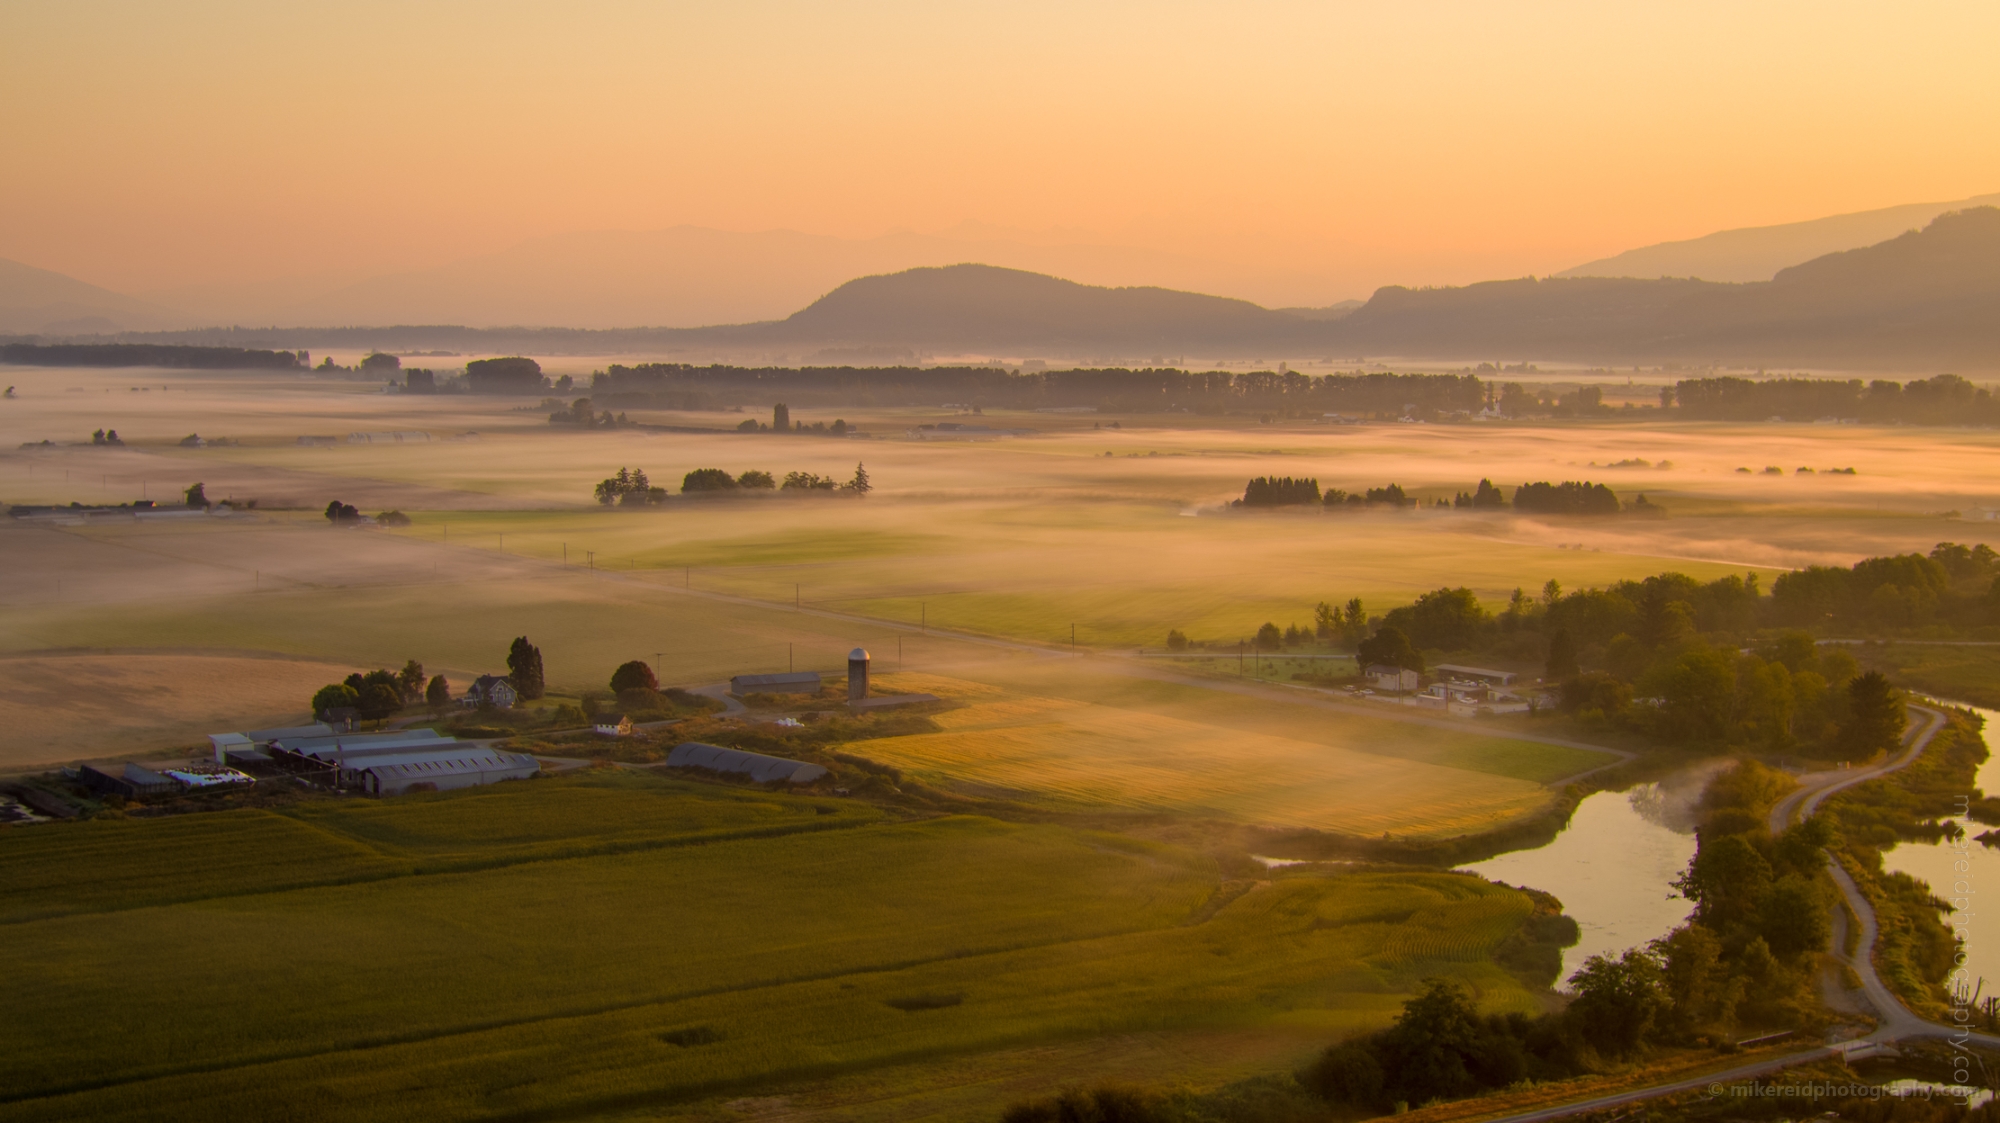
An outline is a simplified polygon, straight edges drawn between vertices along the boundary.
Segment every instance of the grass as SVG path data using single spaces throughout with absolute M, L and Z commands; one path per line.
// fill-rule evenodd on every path
M 1950 700 L 1988 708 L 2000 708 L 2000 646 L 1956 646 L 1945 644 L 1893 643 L 1848 646 L 1866 668 L 1882 670 L 1901 684 Z
M 1362 873 L 1280 877 L 1207 914 L 1220 879 L 1210 860 L 1175 848 L 1089 832 L 961 817 L 721 839 L 712 832 L 780 818 L 794 825 L 822 820 L 814 800 L 628 778 L 589 777 L 362 805 L 312 808 L 310 816 L 207 816 L 205 834 L 173 833 L 181 821 L 130 821 L 87 855 L 102 870 L 138 863 L 131 882 L 182 872 L 181 900 L 120 911 L 54 916 L 9 925 L 0 958 L 16 1007 L 0 1035 L 0 1119 L 448 1119 L 598 1112 L 690 1101 L 723 1090 L 857 1075 L 914 1061 L 1134 1033 L 1281 1032 L 1321 1039 L 1385 1021 L 1420 977 L 1441 972 L 1469 981 L 1494 1008 L 1528 1009 L 1533 999 L 1488 956 L 1530 911 L 1525 895 L 1462 875 Z M 361 849 L 386 864 L 439 862 L 438 873 L 294 888 L 273 885 L 263 867 L 228 856 L 270 850 L 269 866 L 310 867 Z M 614 819 L 657 840 L 708 841 L 562 857 Z M 12 877 L 20 908 L 74 907 L 55 880 Z M 445 873 L 444 864 L 493 845 L 511 851 L 513 863 Z M 17 847 L 26 830 L 0 834 L 0 869 L 36 865 L 44 854 Z M 60 838 L 89 826 L 36 829 Z

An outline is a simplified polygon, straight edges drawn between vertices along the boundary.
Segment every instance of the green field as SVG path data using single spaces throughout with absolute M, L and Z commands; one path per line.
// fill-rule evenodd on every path
M 15 1009 L 0 1033 L 0 1119 L 342 1119 L 567 1118 L 863 1073 L 878 1066 L 1130 1033 L 1283 1032 L 1293 1051 L 1387 1017 L 1418 978 L 1442 972 L 1467 979 L 1497 1008 L 1527 1008 L 1533 999 L 1486 956 L 1529 912 L 1525 895 L 1451 874 L 1334 874 L 1225 886 L 1210 859 L 1117 836 L 960 817 L 894 823 L 844 804 L 601 774 L 460 794 L 267 812 L 0 832 L 0 887 L 15 910 L 0 952 Z M 92 879 L 122 888 L 116 900 L 66 888 Z M 53 847 L 67 855 L 59 877 L 44 872 Z

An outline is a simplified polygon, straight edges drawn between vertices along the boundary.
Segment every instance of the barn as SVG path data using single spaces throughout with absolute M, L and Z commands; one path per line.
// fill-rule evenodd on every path
M 540 769 L 540 763 L 531 756 L 501 751 L 468 743 L 461 749 L 446 751 L 435 750 L 370 757 L 355 762 L 349 773 L 363 792 L 378 796 L 397 795 L 413 790 L 447 790 L 533 777 Z
M 675 746 L 666 762 L 669 767 L 701 769 L 718 773 L 743 775 L 758 783 L 782 781 L 792 784 L 806 784 L 827 777 L 828 771 L 819 765 L 697 742 L 688 742 Z

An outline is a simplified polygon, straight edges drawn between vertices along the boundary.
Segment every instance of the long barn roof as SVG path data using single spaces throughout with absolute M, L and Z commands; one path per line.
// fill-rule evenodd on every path
M 721 773 L 743 774 L 760 783 L 782 780 L 794 784 L 809 783 L 829 775 L 824 766 L 698 742 L 687 742 L 676 746 L 671 752 L 666 763 L 671 767 L 698 768 Z

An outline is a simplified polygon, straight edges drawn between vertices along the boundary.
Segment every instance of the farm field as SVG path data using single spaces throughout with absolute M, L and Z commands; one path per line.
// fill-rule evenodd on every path
M 1493 1009 L 1530 1009 L 1532 997 L 1486 957 L 1530 912 L 1526 895 L 1458 874 L 1303 874 L 1225 888 L 1211 860 L 1175 848 L 1089 832 L 961 817 L 816 829 L 823 801 L 691 786 L 632 775 L 595 775 L 374 804 L 319 806 L 276 844 L 270 815 L 200 816 L 205 833 L 172 835 L 176 820 L 89 823 L 0 834 L 0 880 L 35 918 L 16 918 L 0 948 L 17 1011 L 0 1029 L 0 1119 L 237 1118 L 442 1119 L 638 1110 L 867 1072 L 918 1058 L 970 1058 L 1039 1043 L 1069 1047 L 1136 1034 L 1246 1034 L 1259 1043 L 1241 1063 L 1269 1067 L 1346 1031 L 1383 1022 L 1419 978 L 1442 973 L 1467 980 Z M 107 870 L 179 868 L 178 899 L 93 914 L 38 874 L 40 838 L 90 835 L 74 862 Z M 374 853 L 373 879 L 286 888 L 268 869 L 346 863 Z M 450 864 L 499 840 L 504 861 L 480 869 Z M 606 839 L 597 825 L 610 817 L 637 834 Z M 432 872 L 378 867 L 438 861 Z M 728 830 L 766 829 L 764 836 L 713 837 Z
M 964 703 L 935 717 L 941 732 L 855 742 L 848 751 L 890 764 L 943 787 L 1070 808 L 1113 806 L 1260 825 L 1375 835 L 1386 831 L 1423 837 L 1473 832 L 1547 805 L 1549 781 L 1615 760 L 1607 754 L 1507 738 L 1503 733 L 1459 733 L 1363 716 L 1312 710 L 1177 682 L 1135 678 L 1101 665 L 1011 663 L 985 668 L 983 677 L 1009 688 L 927 675 L 894 676 L 898 683 Z
M 2000 645 L 1968 645 L 1903 642 L 1899 643 L 1856 645 L 1849 648 L 1866 667 L 1892 673 L 1900 680 L 1942 698 L 1984 707 L 2000 707 Z

